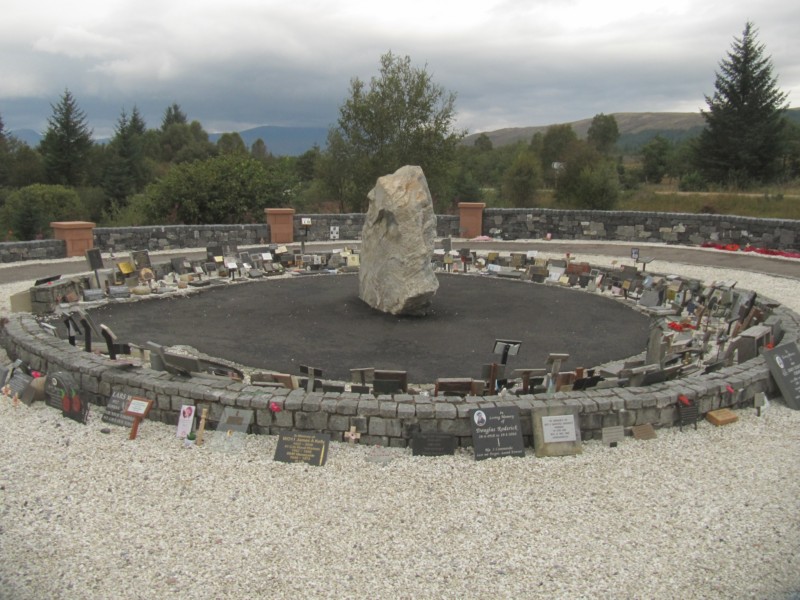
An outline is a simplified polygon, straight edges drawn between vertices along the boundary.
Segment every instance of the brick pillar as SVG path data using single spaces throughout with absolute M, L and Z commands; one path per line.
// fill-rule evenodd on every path
M 84 256 L 86 250 L 93 248 L 93 230 L 96 226 L 95 222 L 72 221 L 64 222 L 51 222 L 50 226 L 53 230 L 55 239 L 64 240 L 66 245 L 66 257 Z
M 295 210 L 291 208 L 265 208 L 266 219 L 270 229 L 270 242 L 284 244 L 294 242 L 294 218 Z
M 475 202 L 460 202 L 458 205 L 459 209 L 460 219 L 459 228 L 460 236 L 468 239 L 477 237 L 482 235 L 482 227 L 483 211 L 486 205 L 485 203 Z

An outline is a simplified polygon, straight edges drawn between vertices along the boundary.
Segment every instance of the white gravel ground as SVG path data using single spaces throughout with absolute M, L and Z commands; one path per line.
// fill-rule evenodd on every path
M 320 468 L 272 462 L 277 438 L 249 435 L 243 453 L 222 454 L 205 447 L 184 449 L 170 426 L 145 421 L 134 442 L 121 427 L 103 435 L 99 410 L 92 413 L 87 426 L 62 418 L 58 412 L 39 403 L 29 408 L 0 396 L 0 599 L 222 598 L 800 598 L 800 411 L 789 410 L 777 397 L 760 418 L 753 409 L 738 410 L 739 422 L 718 429 L 703 421 L 696 430 L 660 430 L 655 441 L 626 439 L 614 450 L 591 440 L 577 457 L 537 459 L 532 455 L 475 462 L 470 451 L 443 458 L 414 458 L 407 449 L 383 450 L 394 458 L 387 465 L 369 461 L 374 448 L 333 443 L 327 465 Z M 707 279 L 734 279 L 800 311 L 799 281 L 756 274 L 659 263 L 656 270 Z M 0 289 L 0 314 L 8 313 L 7 293 L 29 287 L 29 281 Z M 577 259 L 607 264 L 608 258 L 577 255 Z

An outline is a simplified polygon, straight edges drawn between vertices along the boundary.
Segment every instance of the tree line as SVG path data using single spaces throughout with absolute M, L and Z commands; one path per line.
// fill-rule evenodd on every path
M 616 147 L 620 131 L 613 115 L 598 114 L 593 118 L 586 139 L 579 139 L 570 125 L 555 125 L 527 141 L 495 148 L 487 135 L 479 135 L 471 146 L 461 143 L 467 132 L 456 129 L 455 95 L 434 82 L 426 67 L 414 67 L 409 56 L 382 55 L 378 74 L 366 82 L 354 77 L 335 126 L 330 129 L 325 150 L 315 147 L 296 157 L 274 157 L 262 139 L 247 147 L 238 133 L 225 133 L 213 144 L 199 121 L 190 121 L 177 102 L 167 107 L 158 128 L 148 128 L 136 106 L 128 112 L 123 108 L 108 144 L 94 143 L 86 115 L 68 88 L 54 106 L 41 142 L 33 149 L 6 133 L 0 114 L 0 222 L 3 239 L 33 239 L 47 235 L 50 221 L 89 219 L 103 225 L 136 225 L 192 223 L 245 223 L 262 221 L 264 208 L 291 206 L 302 212 L 363 212 L 366 208 L 367 194 L 377 178 L 409 163 L 423 167 L 438 213 L 452 212 L 459 201 L 484 201 L 491 206 L 534 207 L 546 192 L 557 206 L 605 210 L 613 208 L 621 195 L 644 182 L 657 183 L 667 177 L 678 179 L 682 189 L 701 190 L 713 185 L 736 189 L 797 177 L 800 152 L 799 128 L 785 119 L 786 95 L 779 90 L 770 61 L 753 25 L 749 22 L 720 64 L 712 96 L 706 96 L 705 127 L 698 137 L 678 143 L 657 135 L 642 147 L 633 165 L 624 163 Z

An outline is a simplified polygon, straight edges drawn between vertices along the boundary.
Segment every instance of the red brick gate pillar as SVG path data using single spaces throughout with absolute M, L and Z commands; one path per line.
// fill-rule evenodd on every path
M 485 203 L 475 202 L 461 202 L 458 204 L 460 217 L 459 229 L 461 237 L 469 239 L 477 237 L 482 235 L 482 227 L 483 211 L 485 207 Z
M 293 242 L 294 225 L 293 222 L 295 210 L 291 208 L 265 208 L 266 219 L 270 229 L 270 242 L 284 244 Z
M 95 222 L 72 221 L 64 222 L 51 222 L 50 226 L 53 230 L 55 239 L 64 240 L 66 244 L 66 257 L 84 256 L 86 250 L 93 248 L 93 230 L 96 226 Z

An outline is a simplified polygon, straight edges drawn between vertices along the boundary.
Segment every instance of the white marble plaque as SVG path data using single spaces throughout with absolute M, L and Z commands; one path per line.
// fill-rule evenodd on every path
M 574 417 L 571 413 L 570 415 L 552 416 L 542 416 L 542 423 L 543 435 L 545 443 L 565 442 L 573 442 L 577 439 L 575 427 L 575 421 Z

